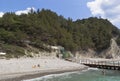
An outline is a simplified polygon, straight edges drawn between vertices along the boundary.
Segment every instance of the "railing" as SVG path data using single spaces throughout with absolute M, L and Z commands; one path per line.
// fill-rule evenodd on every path
M 113 61 L 109 60 L 111 61 L 107 60 L 108 61 L 102 61 L 90 60 L 86 59 L 82 59 L 78 61 L 80 62 L 79 63 L 83 64 L 87 66 L 96 68 L 105 69 L 118 70 L 120 70 L 120 61 L 119 60 Z
M 107 65 L 120 66 L 120 61 L 101 61 L 91 60 L 83 59 L 78 61 L 77 62 L 77 63 L 86 64 L 90 64 L 103 65 Z

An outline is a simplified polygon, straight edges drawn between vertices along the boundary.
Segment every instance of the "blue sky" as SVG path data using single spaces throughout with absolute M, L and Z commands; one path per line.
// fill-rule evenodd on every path
M 50 10 L 54 11 L 60 15 L 62 15 L 67 18 L 69 17 L 73 19 L 74 20 L 78 19 L 79 18 L 85 18 L 91 16 L 91 15 L 90 11 L 86 5 L 87 2 L 92 0 L 1 0 L 0 5 L 0 12 L 12 12 L 10 11 L 14 12 L 20 10 L 25 10 L 26 8 L 33 7 L 37 9 L 39 8 L 40 9 L 44 8 L 47 9 L 52 9 Z
M 2 15 L 6 12 L 16 12 L 20 13 L 24 11 L 24 12 L 28 12 L 30 10 L 27 8 L 41 9 L 43 8 L 52 10 L 53 11 L 60 15 L 62 15 L 66 18 L 70 17 L 71 18 L 74 20 L 79 19 L 87 18 L 93 16 L 101 16 L 102 18 L 106 18 L 110 20 L 113 24 L 119 27 L 120 27 L 120 26 L 119 22 L 120 23 L 119 19 L 120 21 L 120 16 L 118 12 L 118 9 L 120 12 L 120 1 L 118 0 L 1 0 L 0 5 L 0 16 L 2 13 Z

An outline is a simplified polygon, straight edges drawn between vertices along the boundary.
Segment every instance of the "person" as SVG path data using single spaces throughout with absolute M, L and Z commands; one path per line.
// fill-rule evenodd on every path
M 105 70 L 102 70 L 102 74 L 105 75 Z
M 39 63 L 37 66 L 40 67 Z
M 36 65 L 33 65 L 32 68 L 36 68 Z

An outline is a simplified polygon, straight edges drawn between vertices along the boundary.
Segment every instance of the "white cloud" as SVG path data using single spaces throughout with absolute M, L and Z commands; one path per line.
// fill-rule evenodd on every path
M 15 12 L 16 15 L 27 14 L 31 11 L 32 8 L 34 12 L 36 9 L 33 7 L 30 8 L 25 9 L 27 10 L 20 10 Z
M 119 26 L 120 26 L 119 22 L 120 24 L 120 0 L 95 0 L 87 3 L 87 7 L 91 9 L 90 10 L 93 16 L 101 16 L 102 18 L 106 18 L 110 20 L 114 25 Z
M 0 12 L 0 17 L 1 17 L 5 14 L 3 12 Z
M 16 15 L 27 14 L 31 11 L 32 8 L 34 12 L 35 11 L 37 10 L 33 7 L 29 8 L 28 8 L 24 10 L 20 10 L 15 12 Z M 2 16 L 6 13 L 3 12 L 0 12 L 0 17 L 4 17 Z

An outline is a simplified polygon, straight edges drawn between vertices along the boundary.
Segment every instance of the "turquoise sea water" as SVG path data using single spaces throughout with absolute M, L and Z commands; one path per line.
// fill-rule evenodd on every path
M 25 81 L 120 81 L 120 71 L 105 70 L 105 74 L 102 73 L 103 70 L 93 69 L 89 69 L 91 70 L 80 72 L 75 72 L 69 73 L 57 74 L 49 75 L 34 79 L 28 80 Z

